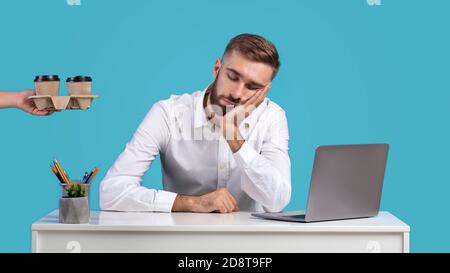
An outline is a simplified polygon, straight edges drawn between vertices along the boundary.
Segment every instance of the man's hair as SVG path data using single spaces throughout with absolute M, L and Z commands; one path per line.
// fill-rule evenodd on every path
M 272 80 L 276 75 L 280 66 L 279 56 L 276 48 L 273 43 L 261 36 L 253 34 L 248 34 L 246 33 L 238 35 L 231 39 L 226 48 L 223 55 L 224 57 L 234 51 L 238 52 L 251 61 L 260 62 L 270 65 L 274 70 L 272 77 Z

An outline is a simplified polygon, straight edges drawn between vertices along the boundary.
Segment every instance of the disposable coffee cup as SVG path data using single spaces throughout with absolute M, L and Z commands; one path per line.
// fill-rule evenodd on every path
M 59 79 L 58 75 L 39 75 L 34 78 L 36 95 L 41 96 L 43 95 L 58 96 L 60 79 Z
M 91 95 L 92 78 L 89 76 L 83 76 L 79 76 L 71 77 L 67 78 L 66 82 L 70 95 Z

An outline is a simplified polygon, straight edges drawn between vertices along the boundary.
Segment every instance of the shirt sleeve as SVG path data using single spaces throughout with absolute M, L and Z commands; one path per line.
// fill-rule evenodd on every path
M 162 102 L 159 102 L 154 105 L 141 123 L 123 152 L 119 156 L 102 181 L 100 187 L 100 206 L 102 210 L 127 211 L 149 211 L 170 212 L 177 194 L 176 193 L 160 190 L 150 189 L 142 186 L 142 178 L 159 152 L 164 150 L 170 138 L 169 116 Z
M 275 212 L 280 211 L 289 203 L 291 194 L 291 172 L 290 161 L 288 153 L 288 144 L 289 138 L 287 120 L 284 111 L 280 110 L 276 114 L 268 129 L 266 136 L 262 144 L 261 152 L 259 153 L 246 141 L 237 152 L 233 154 L 237 164 L 243 167 L 243 173 L 241 177 L 241 189 L 249 195 L 253 199 L 263 205 L 264 210 L 270 212 Z

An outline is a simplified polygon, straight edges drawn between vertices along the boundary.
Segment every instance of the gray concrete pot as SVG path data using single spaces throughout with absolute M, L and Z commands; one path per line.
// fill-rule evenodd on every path
M 88 223 L 90 215 L 89 202 L 88 197 L 76 197 L 72 198 L 68 197 L 61 197 L 59 207 L 59 222 L 67 224 L 75 224 Z

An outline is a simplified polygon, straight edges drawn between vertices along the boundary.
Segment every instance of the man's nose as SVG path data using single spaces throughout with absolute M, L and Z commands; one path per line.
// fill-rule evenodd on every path
M 240 100 L 242 97 L 244 93 L 245 84 L 238 84 L 231 92 L 231 97 L 235 100 Z

